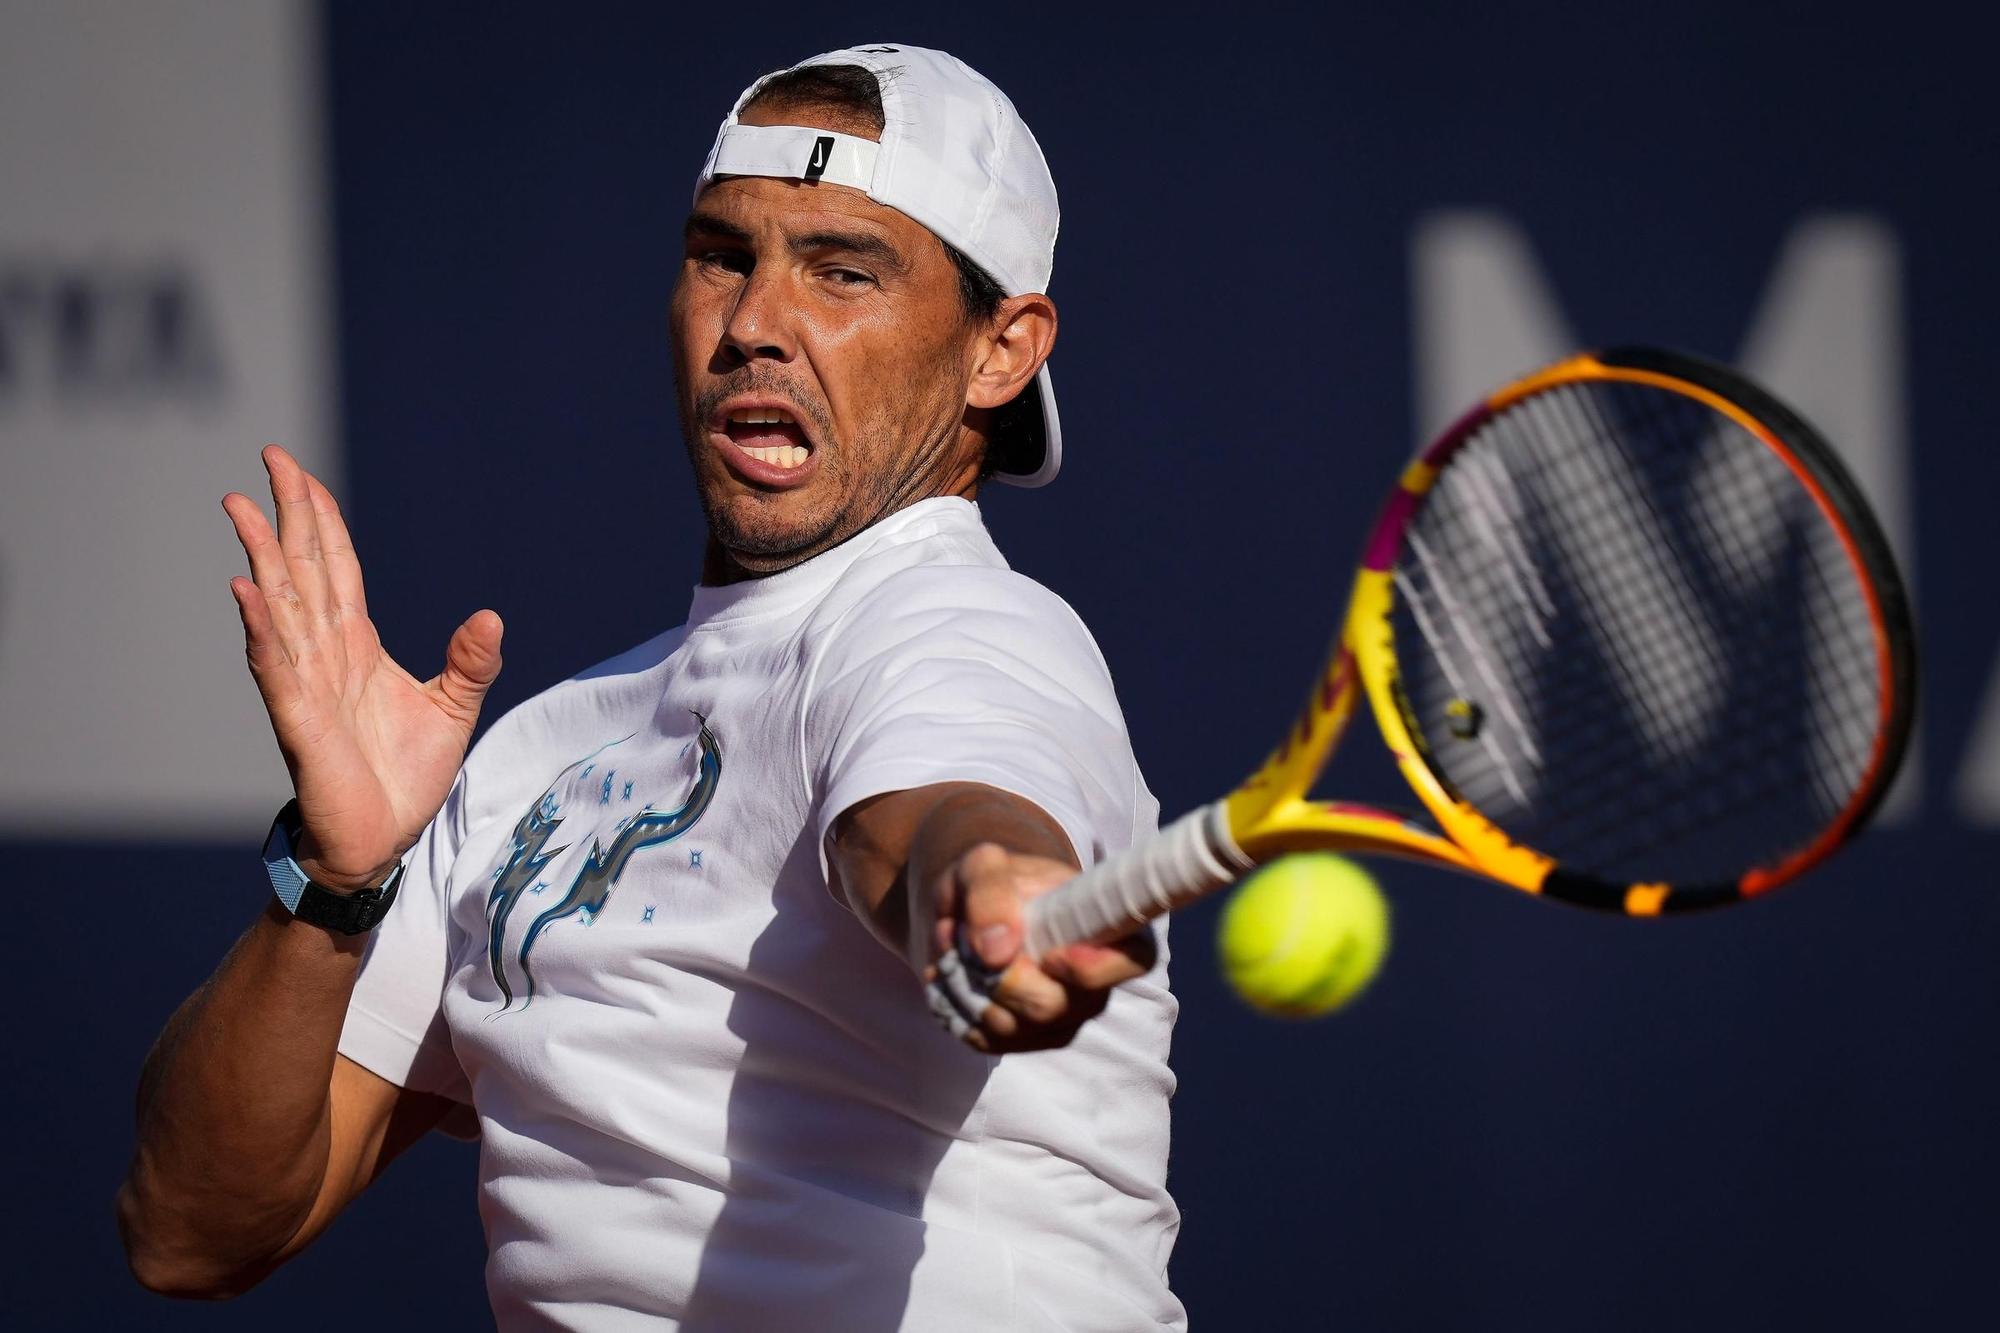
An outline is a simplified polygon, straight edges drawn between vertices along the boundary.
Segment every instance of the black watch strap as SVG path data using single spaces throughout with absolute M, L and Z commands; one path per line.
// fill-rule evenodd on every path
M 395 900 L 404 872 L 400 862 L 381 885 L 353 892 L 341 892 L 315 882 L 298 866 L 295 857 L 302 826 L 295 798 L 283 807 L 274 821 L 262 855 L 275 895 L 295 918 L 345 935 L 363 934 L 381 921 Z

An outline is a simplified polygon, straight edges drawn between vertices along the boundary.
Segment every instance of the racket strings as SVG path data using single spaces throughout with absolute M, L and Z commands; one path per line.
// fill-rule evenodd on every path
M 1803 845 L 1847 806 L 1868 771 L 1882 709 L 1874 622 L 1860 577 L 1835 528 L 1781 456 L 1732 419 L 1685 395 L 1636 384 L 1571 383 L 1531 395 L 1486 423 L 1451 458 L 1410 527 L 1396 570 L 1398 655 L 1412 718 L 1438 773 L 1514 839 L 1607 880 L 1724 882 Z
M 1733 568 L 1740 584 L 1747 564 L 1755 564 L 1762 556 L 1752 551 L 1749 562 L 1736 557 L 1741 554 L 1734 545 L 1718 539 L 1728 531 L 1783 535 L 1788 525 L 1765 523 L 1751 525 L 1742 512 L 1725 514 L 1726 522 L 1719 525 L 1708 518 L 1716 509 L 1712 504 L 1689 506 L 1688 511 L 1699 523 L 1705 540 L 1696 550 L 1723 553 L 1731 557 L 1725 564 Z M 1800 730 L 1784 731 L 1774 729 L 1761 734 L 1753 730 L 1731 733 L 1742 741 L 1736 745 L 1718 745 L 1711 758 L 1716 767 L 1744 762 L 1743 750 L 1768 742 L 1773 752 L 1784 753 L 1796 747 Z M 1741 797 L 1762 791 L 1767 784 L 1754 783 L 1737 774 L 1735 782 L 1710 788 L 1707 797 L 1689 801 L 1688 808 L 1698 815 L 1713 814 L 1715 790 L 1732 790 Z M 1661 819 L 1654 836 L 1635 846 L 1634 851 L 1656 846 L 1663 840 L 1661 834 L 1672 835 L 1681 832 L 1681 822 Z M 1718 492 L 1724 499 L 1753 493 L 1739 483 Z M 1732 451 L 1722 457 L 1758 457 L 1755 452 Z M 1692 586 L 1692 578 L 1681 581 L 1683 591 Z M 1805 572 L 1809 578 L 1816 566 L 1808 563 Z M 1786 497 L 1795 505 L 1800 495 L 1794 494 Z M 1815 777 L 1815 768 L 1805 770 L 1809 778 Z M 1811 606 L 1818 600 L 1808 597 L 1806 605 Z M 1731 633 L 1741 634 L 1740 628 L 1730 628 Z M 1736 604 L 1723 601 L 1724 608 Z M 1761 544 L 1770 548 L 1772 540 Z
M 1483 657 L 1479 647 L 1482 633 L 1496 633 L 1506 641 L 1503 646 L 1518 695 L 1527 696 L 1534 688 L 1577 683 L 1597 667 L 1581 657 L 1552 658 L 1553 672 L 1544 670 L 1523 680 L 1522 664 L 1529 662 L 1521 636 L 1519 611 L 1532 603 L 1536 617 L 1526 623 L 1539 647 L 1553 648 L 1548 628 L 1549 599 L 1542 579 L 1531 578 L 1543 595 L 1529 603 L 1515 595 L 1516 616 L 1485 617 L 1474 623 L 1465 615 L 1450 616 L 1452 650 L 1440 653 L 1441 666 L 1462 654 Z M 1650 614 L 1634 626 L 1626 623 L 1606 623 L 1594 613 L 1595 602 L 1584 605 L 1601 635 L 1615 641 L 1628 659 L 1644 661 L 1650 648 L 1672 646 L 1671 628 L 1654 633 L 1651 626 L 1668 626 L 1668 615 L 1676 610 L 1652 596 L 1646 609 Z M 1409 540 L 1419 568 L 1429 571 L 1429 595 L 1451 605 L 1450 583 L 1463 576 L 1469 585 L 1466 601 L 1492 597 L 1491 563 L 1459 566 L 1447 579 L 1444 563 L 1430 556 L 1421 534 L 1413 531 Z M 1582 532 L 1583 540 L 1601 550 L 1623 544 L 1623 530 L 1593 523 Z M 1516 448 L 1540 454 L 1538 430 L 1521 429 L 1518 422 L 1503 420 L 1499 425 Z M 1407 570 L 1399 571 L 1399 584 L 1424 629 L 1426 593 Z M 1655 730 L 1670 731 L 1673 725 L 1653 708 L 1653 694 L 1639 693 L 1635 701 L 1649 712 Z M 1526 546 L 1518 541 L 1511 544 L 1505 564 L 1512 565 Z M 1623 699 L 1601 694 L 1596 701 L 1604 707 L 1623 707 Z M 1492 450 L 1466 459 L 1466 464 L 1491 463 Z M 1600 570 L 1600 578 L 1617 579 L 1617 566 L 1610 563 Z M 1525 730 L 1520 736 L 1530 762 L 1536 758 Z M 1445 636 L 1430 629 L 1426 636 L 1435 644 L 1443 644 Z M 1611 589 L 1631 601 L 1632 586 Z M 1475 697 L 1455 678 L 1451 681 L 1464 697 Z M 1470 511 L 1476 524 L 1482 506 L 1475 502 Z M 1551 424 L 1542 421 L 1536 428 L 1546 434 Z M 1510 716 L 1519 717 L 1520 705 L 1509 707 Z M 1509 529 L 1518 531 L 1519 514 Z M 1563 439 L 1573 434 L 1564 428 Z
M 1776 730 L 1763 734 L 1741 731 L 1703 742 L 1712 748 L 1706 762 L 1727 773 L 1731 765 L 1753 763 L 1772 742 L 1795 743 L 1808 739 L 1807 723 L 1802 717 L 1791 732 Z M 1522 797 L 1522 778 L 1509 773 L 1503 764 L 1496 764 L 1486 773 L 1475 772 L 1469 780 L 1462 780 L 1461 794 L 1476 806 L 1489 811 L 1500 805 L 1502 797 L 1512 799 L 1522 808 L 1533 809 L 1532 801 Z M 1630 759 L 1609 746 L 1592 762 L 1575 764 L 1563 779 L 1595 791 L 1600 785 L 1617 780 Z M 1568 721 L 1571 727 L 1615 728 L 1626 716 L 1623 703 L 1609 696 L 1580 700 Z M 1590 842 L 1629 819 L 1631 813 L 1613 802 L 1604 804 L 1596 821 L 1579 814 L 1562 831 L 1564 838 Z M 1728 791 L 1745 800 L 1762 791 L 1763 786 L 1746 780 L 1741 775 L 1707 786 L 1708 793 Z M 1632 851 L 1641 851 L 1686 832 L 1680 823 L 1663 821 L 1658 826 L 1661 836 L 1635 843 Z M 1557 689 L 1588 682 L 1577 680 L 1581 672 L 1558 673 L 1547 683 Z M 1682 803 L 1680 810 L 1705 818 L 1709 801 L 1698 797 Z
M 1766 749 L 1779 753 L 1796 748 L 1804 728 L 1783 731 L 1774 728 L 1761 733 L 1750 729 L 1725 732 L 1720 741 L 1709 740 L 1708 764 L 1722 777 L 1683 801 L 1677 812 L 1689 817 L 1675 819 L 1675 807 L 1664 808 L 1650 824 L 1654 835 L 1630 846 L 1630 853 L 1639 854 L 1705 825 L 1720 809 L 1717 793 L 1725 793 L 1739 800 L 1747 800 L 1765 791 L 1770 784 L 1757 782 L 1741 766 L 1755 762 L 1758 753 Z M 1593 823 L 1566 831 L 1572 836 L 1594 837 L 1621 821 L 1624 813 L 1613 807 Z M 1682 579 L 1673 591 L 1683 595 L 1673 599 L 1684 604 L 1693 579 Z M 1600 781 L 1616 780 L 1616 773 L 1594 774 Z M 1704 524 L 1711 544 L 1715 537 L 1714 524 Z M 1642 645 L 1648 649 L 1658 648 L 1657 638 Z M 1660 609 L 1656 603 L 1650 609 L 1656 617 Z
M 1657 808 L 1653 819 L 1619 841 L 1620 854 L 1637 859 L 1713 827 L 1714 821 L 1730 818 L 1766 796 L 1795 784 L 1798 776 L 1787 768 L 1756 763 L 1763 751 L 1742 745 L 1719 748 L 1713 762 L 1726 776 L 1685 792 L 1677 802 Z M 1589 846 L 1625 827 L 1631 812 L 1618 804 L 1608 801 L 1595 819 L 1578 819 L 1559 832 L 1565 843 Z M 1759 746 L 1804 740 L 1807 734 L 1803 729 L 1794 734 L 1778 733 L 1758 738 Z M 1599 776 L 1598 782 L 1613 780 L 1609 773 Z
M 1591 479 L 1617 498 L 1594 514 L 1593 534 L 1599 543 L 1621 538 L 1623 560 L 1584 560 L 1579 568 L 1603 583 L 1604 595 L 1584 601 L 1582 607 L 1600 633 L 1617 640 L 1627 659 L 1648 676 L 1651 689 L 1634 691 L 1629 697 L 1650 713 L 1658 728 L 1684 744 L 1699 708 L 1677 697 L 1695 684 L 1697 673 L 1682 671 L 1672 654 L 1692 644 L 1704 660 L 1714 660 L 1713 625 L 1690 586 L 1686 570 L 1676 561 L 1655 562 L 1654 554 L 1667 545 L 1666 525 L 1651 496 L 1634 481 L 1635 460 L 1588 399 L 1573 395 L 1551 395 L 1527 400 L 1528 410 L 1557 418 L 1544 427 L 1567 441 L 1573 458 L 1591 471 Z M 1545 437 L 1530 430 L 1525 438 L 1537 443 Z M 1633 606 L 1643 614 L 1616 614 Z M 1659 662 L 1666 671 L 1648 670 Z
M 1635 592 L 1646 596 L 1648 615 L 1642 619 L 1627 618 L 1607 623 L 1594 609 L 1606 599 L 1584 604 L 1585 613 L 1592 616 L 1601 635 L 1617 641 L 1621 649 L 1631 660 L 1646 662 L 1648 650 L 1656 646 L 1671 646 L 1676 629 L 1673 618 L 1686 619 L 1685 608 L 1659 598 L 1657 589 L 1642 588 L 1629 579 L 1619 587 L 1621 563 L 1609 561 L 1593 566 L 1595 577 L 1611 585 L 1604 590 L 1629 603 Z M 1557 434 L 1566 441 L 1576 435 L 1571 423 L 1541 421 L 1525 427 L 1519 421 L 1503 420 L 1499 427 L 1509 433 L 1512 445 L 1531 454 L 1543 453 L 1541 443 L 1546 435 Z M 1611 552 L 1625 543 L 1625 525 L 1610 522 L 1606 515 L 1591 514 L 1581 537 L 1595 549 Z M 1518 635 L 1510 632 L 1505 620 L 1487 620 L 1480 628 L 1501 630 L 1518 643 Z M 1635 695 L 1639 705 L 1652 710 L 1658 691 Z M 1535 624 L 1537 642 L 1550 645 L 1545 619 Z M 1654 713 L 1653 724 L 1661 730 L 1672 730 L 1672 722 Z M 1460 634 L 1460 642 L 1465 645 L 1475 638 L 1474 634 Z M 1547 520 L 1546 505 L 1538 517 Z M 1683 626 L 1678 629 L 1683 636 L 1689 631 Z M 1622 566 L 1636 567 L 1627 559 Z M 1615 487 L 1618 478 L 1609 478 Z

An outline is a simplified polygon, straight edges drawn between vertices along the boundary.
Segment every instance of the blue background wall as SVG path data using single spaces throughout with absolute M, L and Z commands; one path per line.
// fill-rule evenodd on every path
M 1804 886 L 1735 913 L 1658 924 L 1602 919 L 1402 866 L 1384 870 L 1397 912 L 1395 951 L 1378 985 L 1353 1011 L 1308 1027 L 1257 1020 L 1220 988 L 1208 908 L 1175 923 L 1180 1090 L 1172 1183 L 1186 1214 L 1173 1277 L 1198 1327 L 1682 1329 L 1945 1327 L 1993 1317 L 2000 1104 L 1995 837 L 1952 811 L 1970 720 L 2000 660 L 1986 393 L 1995 334 L 1995 125 L 1986 63 L 1960 36 L 1885 37 L 1873 6 L 1644 8 L 1497 15 L 1491 6 L 1324 17 L 1232 5 L 1225 14 L 877 6 L 865 14 L 630 5 L 463 7 L 331 6 L 327 40 L 347 481 L 377 617 L 390 650 L 422 673 L 462 614 L 491 603 L 508 619 L 508 663 L 489 714 L 681 618 L 702 541 L 673 414 L 664 319 L 689 181 L 731 96 L 755 73 L 826 48 L 885 37 L 954 49 L 1010 91 L 1046 147 L 1066 205 L 1054 289 L 1064 320 L 1055 366 L 1072 461 L 1053 490 L 988 496 L 988 520 L 1016 564 L 1072 600 L 1114 667 L 1143 765 L 1169 814 L 1210 796 L 1258 759 L 1313 671 L 1367 515 L 1413 436 L 1409 235 L 1428 209 L 1487 205 L 1520 221 L 1583 341 L 1645 340 L 1731 356 L 1786 229 L 1813 210 L 1859 209 L 1890 225 L 1902 245 L 1919 608 L 1928 637 L 1922 807 Z M 486 1322 L 470 1148 L 423 1143 L 314 1251 L 230 1307 L 173 1306 L 128 1283 L 110 1222 L 137 1066 L 156 1029 L 262 902 L 252 847 L 78 847 L 9 845 L 14 1033 L 6 1131 L 16 1184 L 7 1322 L 18 1327 L 461 1328 Z M 1355 747 L 1333 786 L 1388 795 L 1389 776 Z

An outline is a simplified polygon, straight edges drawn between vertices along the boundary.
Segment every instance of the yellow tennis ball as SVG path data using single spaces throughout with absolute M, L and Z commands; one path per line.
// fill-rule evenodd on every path
M 1302 1018 L 1326 1014 L 1346 1003 L 1371 981 L 1385 956 L 1389 940 L 1389 911 L 1374 878 L 1357 862 L 1328 852 L 1287 855 L 1254 873 L 1237 887 L 1222 911 L 1218 946 L 1225 974 L 1238 994 L 1251 1005 L 1273 1015 Z

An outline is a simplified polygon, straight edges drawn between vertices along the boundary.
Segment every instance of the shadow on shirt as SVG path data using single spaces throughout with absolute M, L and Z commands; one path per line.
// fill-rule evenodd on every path
M 824 1327 L 859 1333 L 901 1329 L 908 1318 L 935 1324 L 934 1301 L 977 1299 L 990 1290 L 999 1307 L 976 1313 L 960 1305 L 944 1326 L 963 1327 L 1004 1313 L 1011 1282 L 1005 1246 L 954 1230 L 948 1238 L 956 1255 L 933 1255 L 952 1274 L 912 1303 L 912 1277 L 920 1259 L 947 1237 L 928 1231 L 922 1211 L 939 1163 L 960 1137 L 995 1063 L 947 1037 L 930 1018 L 918 980 L 820 882 L 813 830 L 808 825 L 779 876 L 773 921 L 754 943 L 727 1024 L 744 1045 L 727 1106 L 727 1151 L 732 1173 L 724 1205 L 706 1240 L 682 1327 L 703 1332 Z

